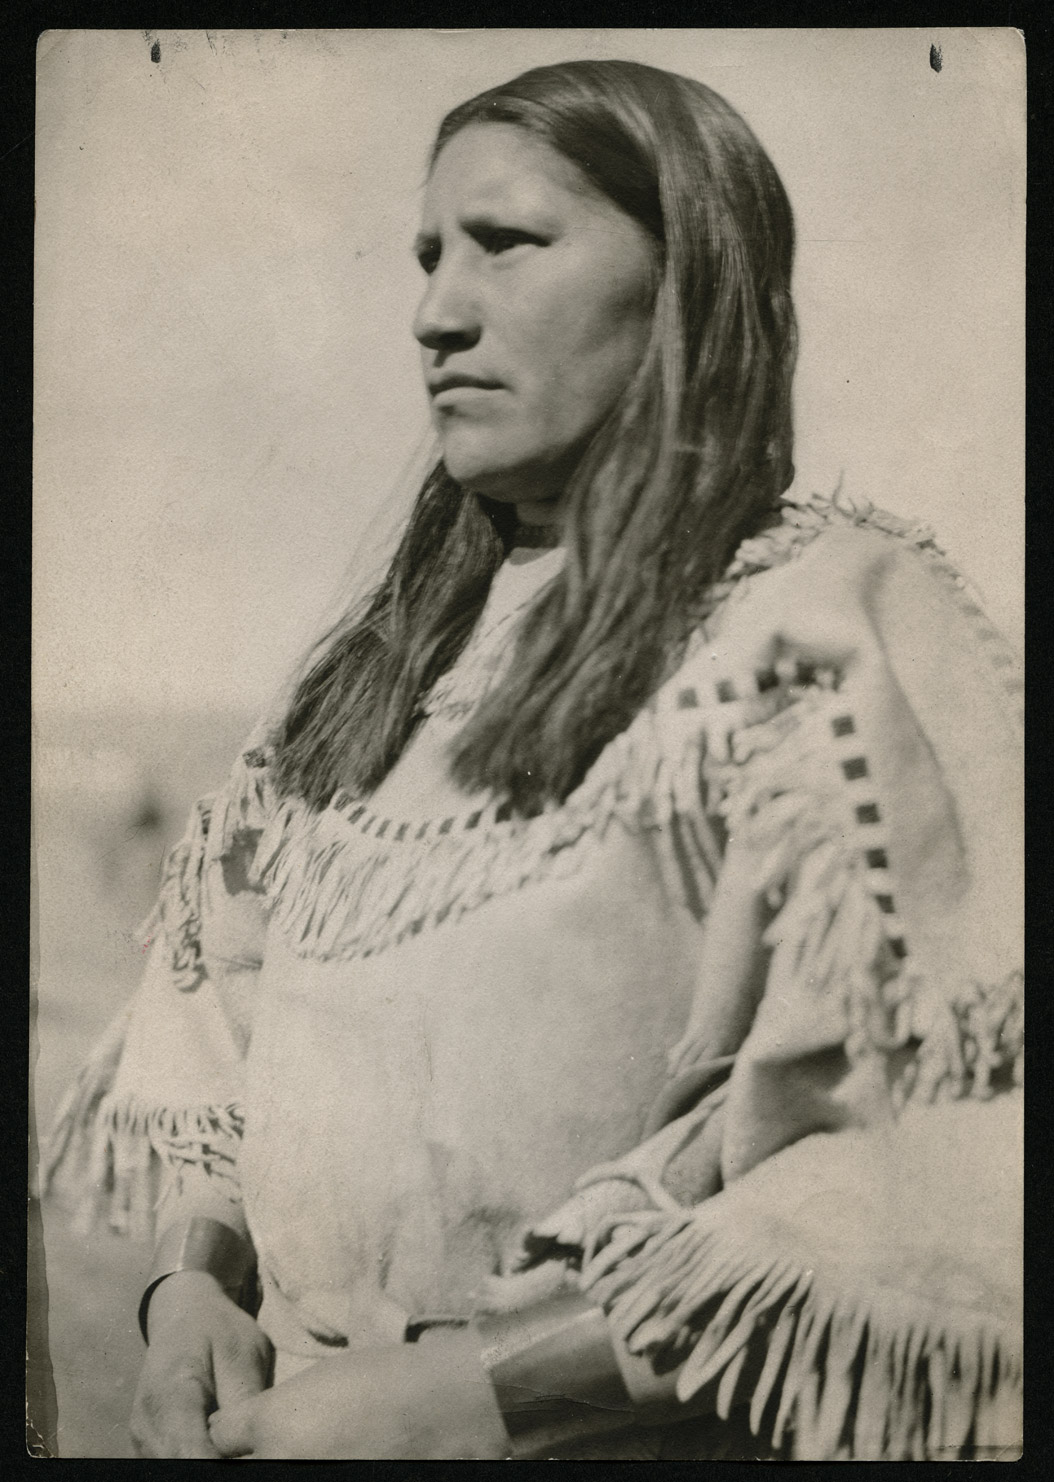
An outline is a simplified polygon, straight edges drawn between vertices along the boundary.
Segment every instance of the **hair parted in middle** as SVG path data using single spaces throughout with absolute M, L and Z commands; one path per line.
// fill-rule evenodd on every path
M 614 411 L 598 430 L 566 490 L 565 565 L 524 613 L 511 662 L 459 731 L 451 759 L 452 776 L 469 791 L 487 789 L 524 815 L 568 797 L 608 742 L 626 726 L 669 671 L 739 542 L 769 523 L 793 476 L 791 391 L 798 339 L 790 288 L 794 243 L 793 216 L 783 185 L 760 143 L 732 106 L 700 82 L 632 61 L 581 61 L 539 67 L 464 103 L 445 116 L 431 158 L 465 127 L 499 123 L 523 128 L 573 163 L 595 187 L 651 233 L 658 267 L 651 333 L 641 364 Z M 420 701 L 463 649 L 508 546 L 515 513 L 458 486 L 440 463 L 426 480 L 386 577 L 371 597 L 332 629 L 300 680 L 278 738 L 276 776 L 279 790 L 323 807 L 340 782 L 363 796 L 376 788 L 396 762 L 420 720 Z

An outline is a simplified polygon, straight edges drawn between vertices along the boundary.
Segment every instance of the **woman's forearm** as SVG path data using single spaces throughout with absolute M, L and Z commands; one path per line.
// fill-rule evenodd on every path
M 248 1239 L 248 1230 L 241 1198 L 232 1194 L 236 1187 L 228 1180 L 218 1180 L 207 1173 L 198 1165 L 189 1165 L 173 1179 L 158 1205 L 156 1217 L 156 1231 L 159 1239 L 172 1224 L 197 1216 L 210 1218 L 227 1225 L 239 1235 Z
M 600 1308 L 578 1293 L 565 1293 L 529 1309 L 479 1318 L 473 1326 L 480 1342 L 480 1363 L 490 1380 L 510 1440 L 509 1455 L 524 1458 L 597 1435 L 642 1424 L 660 1424 L 698 1412 L 680 1404 L 675 1393 L 678 1370 L 658 1376 L 647 1359 L 631 1354 Z
M 171 1187 L 158 1212 L 158 1234 L 150 1274 L 140 1302 L 139 1321 L 144 1338 L 148 1338 L 148 1309 L 154 1292 L 161 1282 L 181 1271 L 203 1272 L 213 1277 L 232 1301 L 244 1306 L 255 1282 L 255 1257 L 241 1201 L 232 1198 L 199 1170 L 193 1168 Z

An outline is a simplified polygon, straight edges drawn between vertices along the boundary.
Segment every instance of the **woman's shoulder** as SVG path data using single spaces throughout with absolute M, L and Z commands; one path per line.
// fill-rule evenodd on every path
M 725 632 L 742 626 L 741 615 L 749 614 L 776 633 L 787 623 L 797 627 L 806 611 L 849 626 L 854 620 L 883 624 L 890 591 L 931 616 L 945 608 L 981 642 L 1000 638 L 986 618 L 978 593 L 948 557 L 931 527 L 921 521 L 893 514 L 866 500 L 836 490 L 833 494 L 785 495 L 778 520 L 760 533 L 743 541 L 711 597 L 707 614 L 692 633 L 679 670 L 668 683 L 671 689 L 702 662 L 700 656 Z
M 965 580 L 954 567 L 931 527 L 920 520 L 892 513 L 859 496 L 850 496 L 839 487 L 831 494 L 788 492 L 781 502 L 779 519 L 759 534 L 742 541 L 721 585 L 729 589 L 747 578 L 762 578 L 766 573 L 807 571 L 811 577 L 824 573 L 854 577 L 901 562 L 927 569 L 954 585 L 965 586 Z
M 671 715 L 683 709 L 707 710 L 746 686 L 750 693 L 755 677 L 763 685 L 773 659 L 803 659 L 807 671 L 826 656 L 834 673 L 854 652 L 873 651 L 906 675 L 914 692 L 914 676 L 954 672 L 983 688 L 1018 724 L 1023 678 L 1017 654 L 987 616 L 978 593 L 952 563 L 930 527 L 836 492 L 833 496 L 785 497 L 778 522 L 741 544 L 702 617 L 647 708 L 669 728 Z

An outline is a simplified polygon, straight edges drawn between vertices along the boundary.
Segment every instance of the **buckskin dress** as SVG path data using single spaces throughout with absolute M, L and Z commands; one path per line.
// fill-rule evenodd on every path
M 631 1347 L 681 1371 L 680 1398 L 712 1392 L 714 1416 L 568 1452 L 576 1456 L 925 1457 L 1008 1454 L 1020 1443 L 1021 921 L 1020 675 L 1014 657 L 927 530 L 858 502 L 785 498 L 779 522 L 742 546 L 663 684 L 564 802 L 525 820 L 496 798 L 461 794 L 446 772 L 446 745 L 507 662 L 519 615 L 560 566 L 562 551 L 514 553 L 498 573 L 472 640 L 425 702 L 426 719 L 392 773 L 371 797 L 338 792 L 321 813 L 273 790 L 268 726 L 251 739 L 223 791 L 201 802 L 167 864 L 144 983 L 72 1086 L 51 1140 L 46 1181 L 80 1210 L 146 1237 L 165 1181 L 204 1177 L 242 1207 L 260 1263 L 261 1323 L 277 1348 L 277 1379 L 349 1345 L 401 1340 L 415 1328 L 529 1304 L 567 1284 L 591 1292 Z M 845 668 L 786 664 L 741 693 L 757 638 L 805 623 L 845 634 L 855 657 Z

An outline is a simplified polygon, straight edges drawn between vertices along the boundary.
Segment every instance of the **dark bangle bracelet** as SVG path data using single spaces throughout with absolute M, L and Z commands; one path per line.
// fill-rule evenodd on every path
M 633 1426 L 639 1418 L 616 1359 L 611 1333 L 603 1310 L 577 1293 L 566 1293 L 524 1311 L 478 1317 L 474 1324 L 482 1340 L 481 1361 L 490 1378 L 511 1444 L 509 1455 L 516 1460 L 536 1456 L 596 1435 Z
M 255 1276 L 255 1254 L 250 1242 L 229 1226 L 211 1218 L 197 1216 L 169 1227 L 162 1236 L 155 1250 L 150 1276 L 139 1305 L 138 1318 L 144 1341 L 148 1342 L 147 1315 L 150 1298 L 161 1281 L 180 1271 L 201 1271 L 213 1276 L 231 1300 L 241 1307 L 247 1305 L 248 1289 Z

